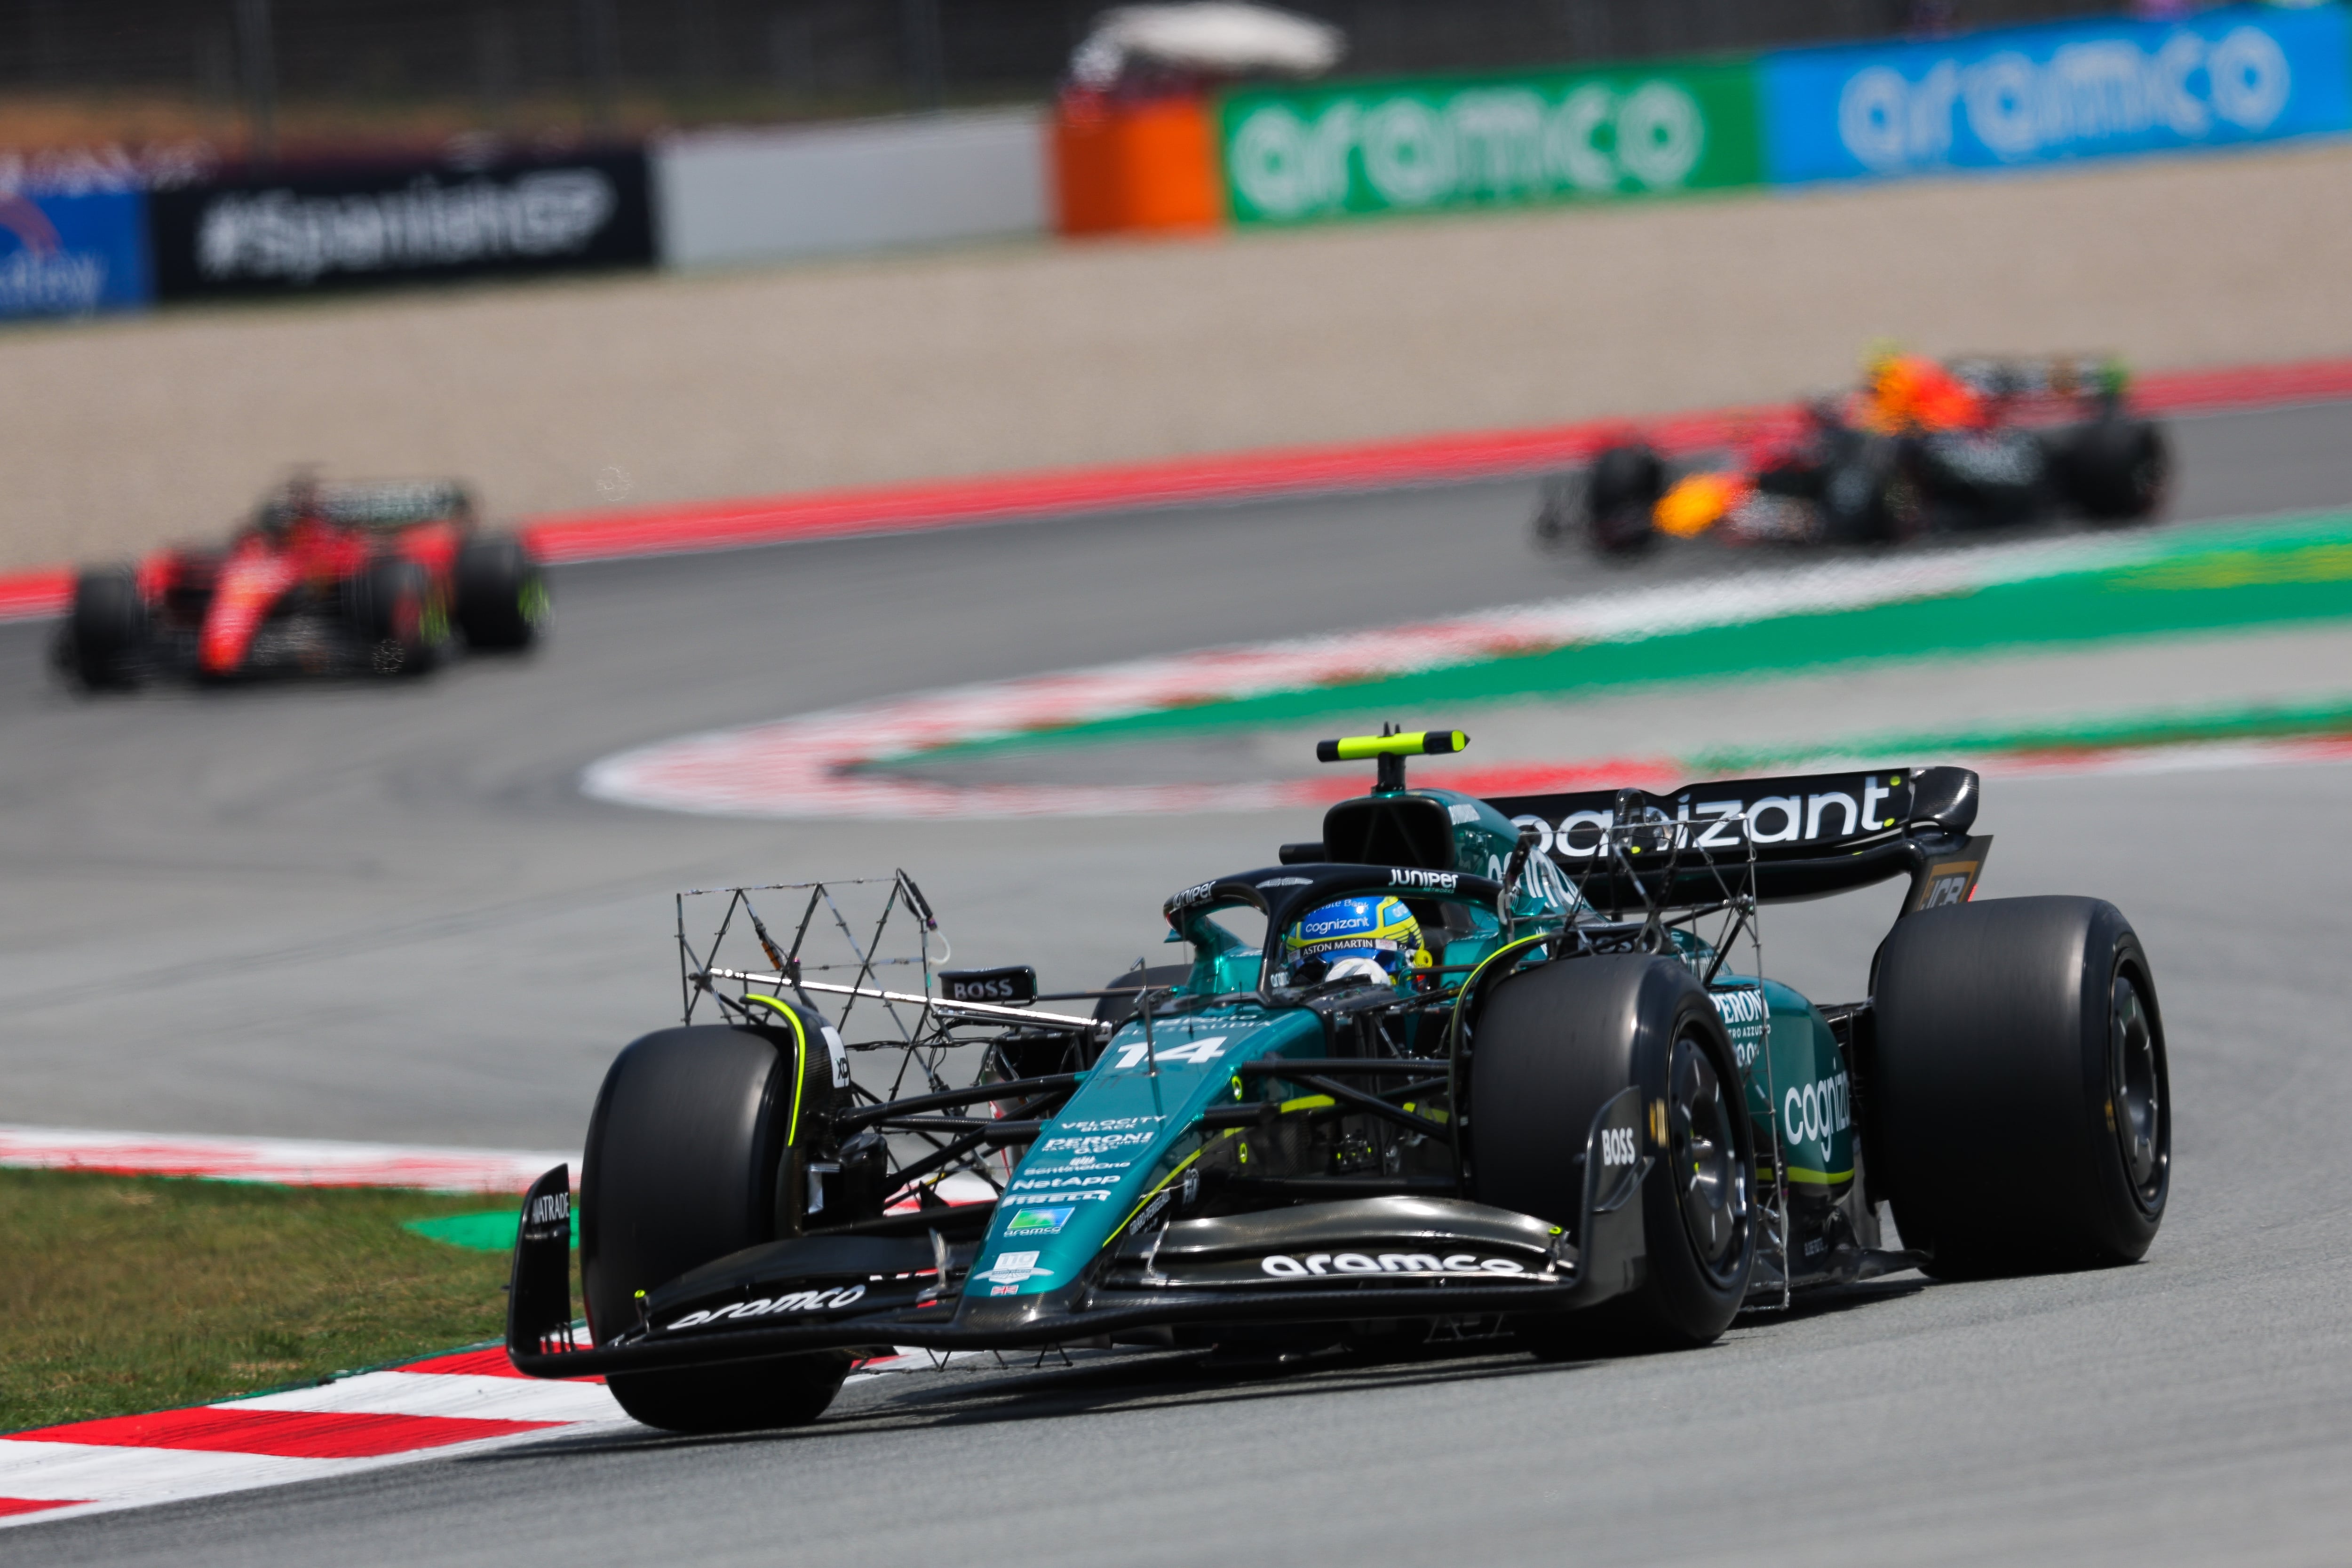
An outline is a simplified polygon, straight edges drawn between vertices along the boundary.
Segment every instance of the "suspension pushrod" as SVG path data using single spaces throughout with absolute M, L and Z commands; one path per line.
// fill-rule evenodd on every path
M 910 1097 L 836 1115 L 833 1122 L 837 1131 L 847 1132 L 891 1118 L 968 1105 L 984 1100 L 1013 1099 L 1076 1087 L 1086 1075 L 1069 1073 L 1001 1081 L 961 1089 Z

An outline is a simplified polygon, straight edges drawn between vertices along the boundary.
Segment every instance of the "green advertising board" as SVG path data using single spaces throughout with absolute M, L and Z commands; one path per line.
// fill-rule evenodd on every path
M 1421 212 L 1601 199 L 1761 184 L 1763 176 L 1759 90 L 1753 64 L 1740 61 L 1501 77 L 1433 79 L 1235 90 L 1221 103 L 1221 150 L 1231 212 L 1240 225 L 1290 224 L 1384 212 Z

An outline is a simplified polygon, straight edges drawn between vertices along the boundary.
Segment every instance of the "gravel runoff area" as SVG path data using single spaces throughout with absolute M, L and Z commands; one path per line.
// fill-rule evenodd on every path
M 340 471 L 469 475 L 495 511 L 527 512 L 782 492 L 813 488 L 1548 422 L 1782 397 L 1848 377 L 1866 340 L 1885 333 L 1928 351 L 2116 349 L 2148 368 L 2296 358 L 2352 352 L 2340 280 L 2352 271 L 2352 146 L 2332 145 L 2048 174 L 1340 227 L 1188 242 L 1026 246 L 689 277 L 646 277 L 171 311 L 150 319 L 11 330 L 0 342 L 0 570 L 135 551 L 171 536 L 217 531 L 288 464 L 315 460 Z

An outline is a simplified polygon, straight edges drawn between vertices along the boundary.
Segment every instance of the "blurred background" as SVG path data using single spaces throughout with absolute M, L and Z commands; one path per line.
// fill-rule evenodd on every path
M 538 4 L 449 0 L 225 0 L 207 5 L 173 0 L 12 0 L 0 13 L 0 145 L 22 152 L 121 147 L 162 167 L 376 149 L 432 149 L 451 139 L 530 143 L 703 124 L 816 120 L 964 105 L 1034 102 L 1051 95 L 1101 6 L 1052 0 L 554 0 Z M 1698 54 L 2094 14 L 2100 7 L 2057 0 L 1342 0 L 1292 7 L 1345 30 L 1352 72 L 1392 74 Z
M 2038 1561 L 2074 1540 L 2135 1562 L 2332 1561 L 2351 1524 L 2343 1282 L 2343 872 L 2327 846 L 2352 738 L 2352 13 L 2343 4 L 2100 6 L 2061 0 L 1390 0 L 1114 7 L 1075 0 L 0 0 L 0 1164 L 218 1156 L 190 1136 L 488 1150 L 497 1178 L 574 1150 L 615 1051 L 677 1016 L 677 889 L 911 872 L 965 965 L 1034 964 L 1050 992 L 1161 961 L 1166 894 L 1317 835 L 1321 803 L 1370 779 L 1308 761 L 1321 736 L 1457 725 L 1473 749 L 1414 761 L 1414 781 L 1506 792 L 1935 760 L 1984 773 L 1985 895 L 2095 894 L 2128 911 L 2161 974 L 2181 1131 L 2174 1215 L 2144 1268 L 1841 1299 L 1659 1371 L 1655 1363 L 1229 1401 L 1192 1438 L 1108 1383 L 1095 1421 L 931 1431 L 942 1498 L 1001 1556 L 1039 1546 L 1041 1516 L 1101 1506 L 1064 1562 L 1227 1546 L 1359 1562 L 1498 1541 L 1497 1560 L 1555 1561 L 1567 1540 L 1652 1561 Z M 626 1452 L 591 1477 L 544 1454 L 477 1491 L 338 1492 L 302 1526 L 257 1502 L 130 1542 L 159 1562 L 394 1560 L 556 1550 L 578 1563 L 768 1549 L 784 1497 L 798 1541 L 867 1549 L 873 1479 L 905 1459 L 844 1441 Z M 315 1300 L 224 1335 L 203 1377 L 92 1373 L 83 1309 L 178 1325 L 210 1304 L 164 1238 L 84 1298 L 18 1267 L 0 1324 L 49 1312 L 51 1349 L 0 1353 L 13 1424 L 225 1395 L 496 1333 L 498 1259 L 481 1260 L 460 1328 L 432 1316 L 394 1347 L 341 1258 L 319 1276 L 352 1336 L 312 1342 Z M 1864 995 L 1899 887 L 1769 911 L 1769 972 L 1829 1002 Z M 1135 1531 L 1132 1454 L 1181 1448 L 1202 1479 L 1254 1498 L 1194 1535 Z M 1424 1413 L 1454 1465 L 1403 1532 L 1390 1482 Z M 1793 1412 L 1806 1440 L 1757 1442 L 1725 1412 Z M 1319 1452 L 1331 1508 L 1275 1497 Z M 60 1525 L 60 1561 L 143 1560 Z

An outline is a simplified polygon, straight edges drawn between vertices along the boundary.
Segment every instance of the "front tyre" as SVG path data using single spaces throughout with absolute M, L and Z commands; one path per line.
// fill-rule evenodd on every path
M 592 1335 L 602 1343 L 637 1322 L 637 1297 L 696 1267 L 797 1229 L 798 1161 L 825 1111 L 830 1066 L 814 1017 L 806 1016 L 800 1029 L 702 1026 L 657 1030 L 625 1048 L 608 1072 L 588 1130 L 581 1192 L 582 1274 Z M 719 1366 L 611 1374 L 607 1384 L 625 1410 L 646 1425 L 680 1432 L 717 1432 L 805 1424 L 829 1405 L 851 1363 L 846 1352 L 826 1352 Z
M 1583 499 L 1586 535 L 1593 550 L 1602 555 L 1626 557 L 1644 552 L 1656 542 L 1655 507 L 1666 489 L 1665 468 L 1657 451 L 1644 443 L 1630 443 L 1604 448 L 1594 459 L 1585 477 Z
M 1541 1355 L 1563 1355 L 1600 1348 L 1671 1349 L 1707 1344 L 1725 1331 L 1744 1298 L 1756 1245 L 1747 1176 L 1752 1166 L 1752 1132 L 1738 1103 L 1741 1079 L 1717 1013 L 1688 967 L 1670 958 L 1628 954 L 1560 961 L 1499 984 L 1476 1023 L 1470 1071 L 1469 1118 L 1476 1200 L 1560 1225 L 1590 1257 L 1591 1240 L 1581 1235 L 1586 1131 L 1609 1102 L 1630 1085 L 1664 1110 L 1663 1148 L 1645 1139 L 1644 1156 L 1654 1162 L 1640 1192 L 1647 1266 L 1638 1287 L 1592 1310 L 1524 1320 L 1520 1337 Z
M 454 591 L 454 620 L 470 648 L 478 650 L 518 651 L 530 647 L 536 639 L 548 610 L 548 595 L 541 570 L 520 538 L 511 534 L 488 534 L 467 539 L 457 552 L 451 574 Z
M 1948 1277 L 2134 1262 L 2147 1251 L 2168 1199 L 2170 1110 L 2164 1033 L 2149 963 L 2131 925 L 2113 905 L 2088 898 L 2042 897 L 1985 901 L 1921 911 L 1899 921 L 1881 952 L 1874 997 L 1876 1024 L 1873 1089 L 1875 1148 L 1905 1245 L 1931 1253 L 1930 1272 Z
M 420 676 L 430 672 L 440 660 L 447 637 L 446 614 L 430 574 L 419 563 L 397 556 L 372 561 L 351 580 L 347 610 L 368 671 L 380 676 Z
M 134 572 L 128 568 L 103 568 L 82 572 L 76 578 L 70 607 L 57 644 L 57 664 L 86 690 L 121 689 L 138 684 L 148 637 L 148 613 Z

